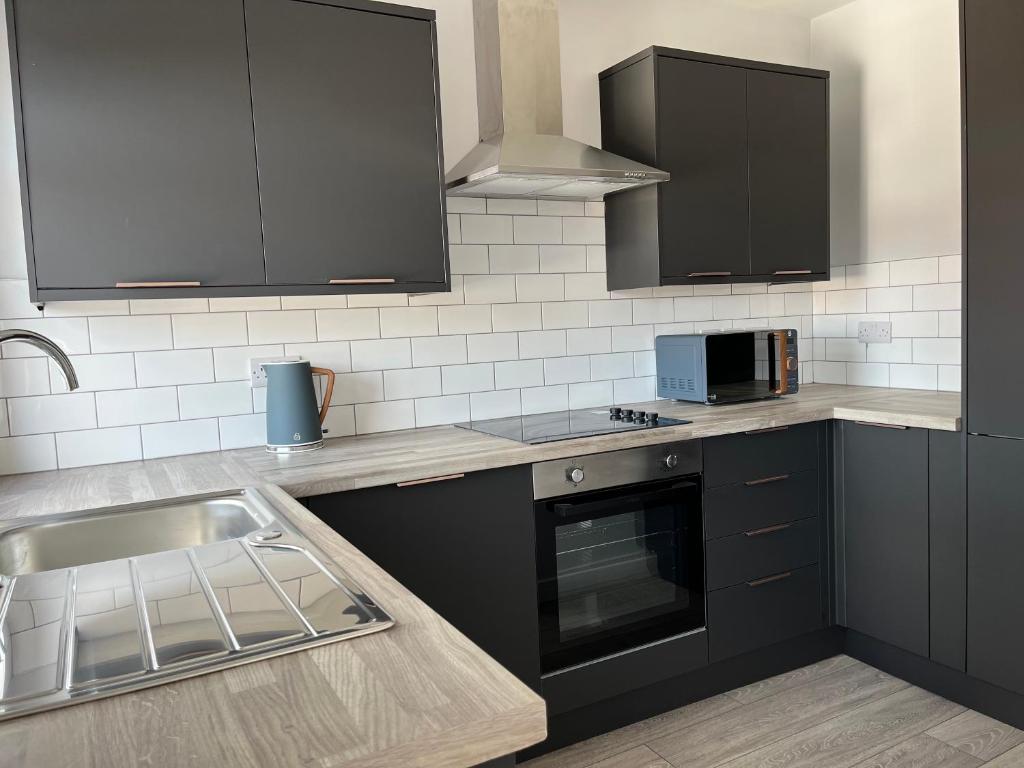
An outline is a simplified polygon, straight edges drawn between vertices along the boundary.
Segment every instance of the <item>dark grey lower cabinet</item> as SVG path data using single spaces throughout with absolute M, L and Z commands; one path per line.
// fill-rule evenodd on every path
M 929 656 L 929 511 L 928 430 L 904 429 L 847 422 L 841 424 L 840 493 L 839 501 L 840 551 L 845 595 L 845 626 L 921 656 Z M 844 613 L 840 606 L 840 624 Z
M 963 436 L 957 432 L 931 431 L 929 435 L 929 496 L 930 602 L 930 659 L 957 670 L 965 672 L 967 597 L 967 521 L 963 492 Z
M 531 467 L 523 466 L 473 473 L 459 478 L 402 487 L 392 485 L 315 497 L 306 501 L 309 510 L 350 541 L 526 684 L 540 691 L 540 661 Z
M 968 439 L 967 497 L 968 501 L 968 589 L 967 674 L 1024 695 L 1024 655 L 1021 648 L 1024 635 L 1024 557 L 1021 552 L 1024 539 L 1024 496 L 1020 491 L 1021 473 L 1024 468 L 1024 441 L 1012 439 L 970 435 Z

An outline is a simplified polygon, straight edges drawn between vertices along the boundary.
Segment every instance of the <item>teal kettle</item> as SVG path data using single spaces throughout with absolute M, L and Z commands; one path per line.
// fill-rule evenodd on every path
M 335 380 L 335 373 L 328 369 L 312 367 L 308 361 L 276 361 L 262 363 L 267 377 L 266 425 L 267 429 L 267 451 L 274 453 L 290 453 L 314 450 L 323 447 L 323 423 L 327 415 Z M 313 375 L 327 376 L 327 384 L 321 408 L 317 406 Z

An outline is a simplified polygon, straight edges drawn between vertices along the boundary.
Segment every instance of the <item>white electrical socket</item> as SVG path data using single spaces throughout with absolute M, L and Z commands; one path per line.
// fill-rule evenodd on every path
M 892 342 L 892 323 L 889 321 L 860 321 L 858 324 L 858 340 L 862 343 L 868 344 L 873 343 L 880 343 L 887 344 Z
M 256 358 L 249 359 L 250 376 L 250 384 L 251 388 L 262 388 L 267 386 L 267 376 L 262 364 L 270 362 L 288 362 L 302 360 L 301 356 L 278 356 L 280 357 Z

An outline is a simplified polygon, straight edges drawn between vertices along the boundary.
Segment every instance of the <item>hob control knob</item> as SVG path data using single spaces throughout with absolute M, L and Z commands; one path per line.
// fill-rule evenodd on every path
M 574 484 L 579 484 L 585 479 L 585 475 L 583 469 L 578 467 L 571 467 L 566 472 L 566 477 L 568 481 Z
M 664 464 L 667 469 L 673 469 L 677 467 L 678 463 L 678 456 L 675 454 L 668 454 L 664 459 Z
M 647 422 L 651 424 L 657 424 L 658 420 L 658 412 L 648 412 L 646 416 Z
M 622 415 L 622 409 L 619 407 L 611 407 L 609 410 L 610 417 L 613 419 L 620 419 Z
M 637 421 L 644 421 L 646 416 L 646 412 L 642 410 L 637 410 L 634 414 L 634 419 Z
M 634 413 L 632 409 L 625 409 L 621 412 L 624 419 L 628 420 L 632 419 Z

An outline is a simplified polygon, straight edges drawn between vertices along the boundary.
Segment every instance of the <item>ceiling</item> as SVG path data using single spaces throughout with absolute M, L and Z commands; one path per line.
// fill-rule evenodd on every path
M 727 3 L 755 10 L 777 12 L 808 18 L 812 18 L 836 9 L 853 1 L 854 0 L 720 0 Z

